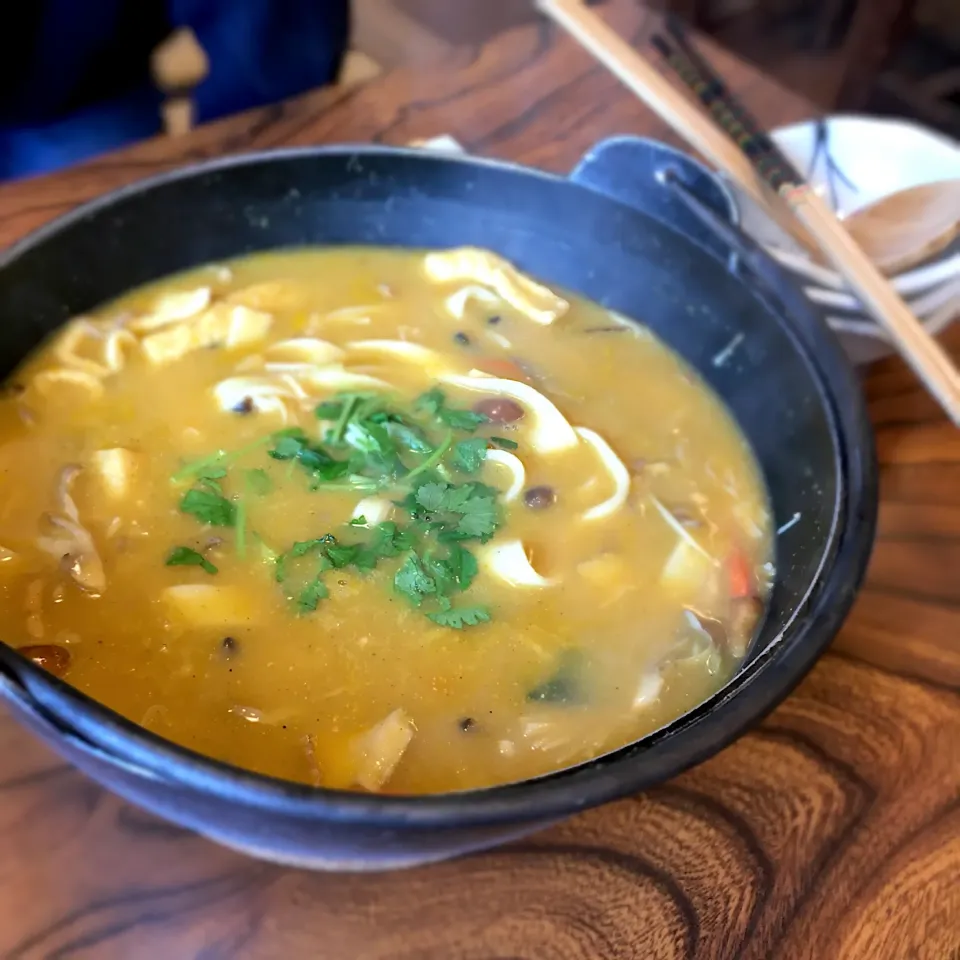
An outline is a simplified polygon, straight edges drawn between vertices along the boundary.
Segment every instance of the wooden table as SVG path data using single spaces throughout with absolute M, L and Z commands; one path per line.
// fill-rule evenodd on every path
M 614 958 L 833 958 L 958 960 L 960 947 L 960 439 L 898 360 L 872 368 L 865 383 L 878 436 L 882 475 L 880 537 L 865 590 L 842 635 L 805 682 L 767 721 L 718 756 L 664 786 L 593 811 L 514 846 L 434 867 L 387 875 L 316 875 L 258 864 L 128 807 L 70 769 L 0 716 L 0 955 L 4 958 L 115 958 L 119 960 L 259 958 Z M 593 141 L 622 131 L 665 137 L 664 129 L 600 69 L 547 25 L 514 31 L 429 72 L 400 71 L 359 90 L 323 92 L 198 131 L 181 140 L 155 141 L 57 176 L 0 188 L 0 243 L 4 244 L 92 195 L 173 165 L 226 151 L 341 140 L 400 143 L 448 132 L 473 151 L 566 171 Z M 729 56 L 715 56 L 730 84 L 768 125 L 810 115 L 811 107 Z M 638 41 L 647 26 L 629 0 L 618 0 L 605 14 Z M 960 328 L 951 344 L 960 353 Z

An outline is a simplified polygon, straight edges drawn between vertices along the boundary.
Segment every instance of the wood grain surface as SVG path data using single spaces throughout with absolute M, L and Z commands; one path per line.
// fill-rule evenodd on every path
M 659 789 L 581 815 L 526 842 L 439 866 L 380 876 L 318 875 L 258 864 L 126 806 L 68 767 L 0 715 L 0 958 L 83 958 L 128 960 L 340 958 L 584 958 L 862 958 L 866 960 L 960 960 L 960 439 L 899 360 L 877 364 L 865 378 L 882 464 L 880 536 L 866 587 L 843 633 L 805 682 L 767 721 L 716 757 Z M 0 188 L 0 243 L 5 244 L 89 196 L 182 162 L 236 150 L 345 140 L 399 143 L 449 132 L 472 151 L 566 171 L 594 140 L 624 132 L 666 137 L 662 126 L 554 29 L 538 24 L 508 33 L 424 73 L 411 70 L 390 74 L 364 88 L 320 93 L 197 131 L 180 140 L 152 142 L 56 176 Z M 730 84 L 767 125 L 801 120 L 813 109 L 730 56 L 714 55 Z M 650 22 L 629 0 L 616 0 L 601 9 L 623 32 L 641 42 Z M 960 355 L 960 327 L 947 338 L 955 357 Z

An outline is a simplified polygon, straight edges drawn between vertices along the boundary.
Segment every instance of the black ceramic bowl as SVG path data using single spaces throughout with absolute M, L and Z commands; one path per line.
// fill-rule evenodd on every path
M 265 778 L 192 753 L 146 731 L 39 670 L 0 643 L 0 691 L 16 716 L 58 752 L 105 786 L 142 807 L 256 856 L 318 868 L 379 869 L 430 861 L 505 841 L 583 809 L 663 781 L 720 749 L 779 702 L 804 675 L 843 621 L 864 572 L 874 533 L 876 494 L 872 438 L 859 388 L 837 342 L 789 280 L 738 231 L 729 197 L 701 167 L 657 143 L 616 139 L 596 147 L 568 179 L 509 165 L 404 150 L 348 147 L 286 151 L 222 160 L 155 178 L 97 200 L 28 237 L 0 259 L 0 355 L 7 373 L 59 323 L 137 285 L 194 265 L 268 248 L 308 244 L 372 244 L 438 248 L 469 243 L 497 250 L 533 274 L 643 321 L 692 364 L 725 400 L 749 439 L 765 474 L 778 525 L 777 575 L 766 619 L 741 670 L 719 693 L 663 729 L 604 757 L 534 780 L 478 791 L 428 797 L 393 797 L 331 791 Z

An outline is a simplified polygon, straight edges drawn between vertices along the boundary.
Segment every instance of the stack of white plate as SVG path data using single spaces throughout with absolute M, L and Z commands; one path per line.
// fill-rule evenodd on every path
M 823 120 L 781 128 L 770 134 L 780 149 L 842 218 L 884 197 L 912 187 L 960 177 L 960 145 L 942 135 L 907 122 L 857 116 L 835 116 Z M 772 256 L 797 276 L 809 298 L 819 305 L 855 363 L 866 363 L 893 351 L 884 331 L 868 315 L 837 272 L 814 262 L 804 248 L 777 225 L 745 194 L 733 187 L 740 205 L 743 229 L 767 249 Z M 960 239 L 920 264 L 889 279 L 931 333 L 938 333 L 960 314 Z

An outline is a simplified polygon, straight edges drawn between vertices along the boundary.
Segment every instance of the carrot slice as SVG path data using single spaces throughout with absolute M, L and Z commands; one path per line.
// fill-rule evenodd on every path
M 738 548 L 733 548 L 727 560 L 727 567 L 730 595 L 732 599 L 746 598 L 752 595 L 752 578 L 750 566 L 748 559 L 744 552 Z

